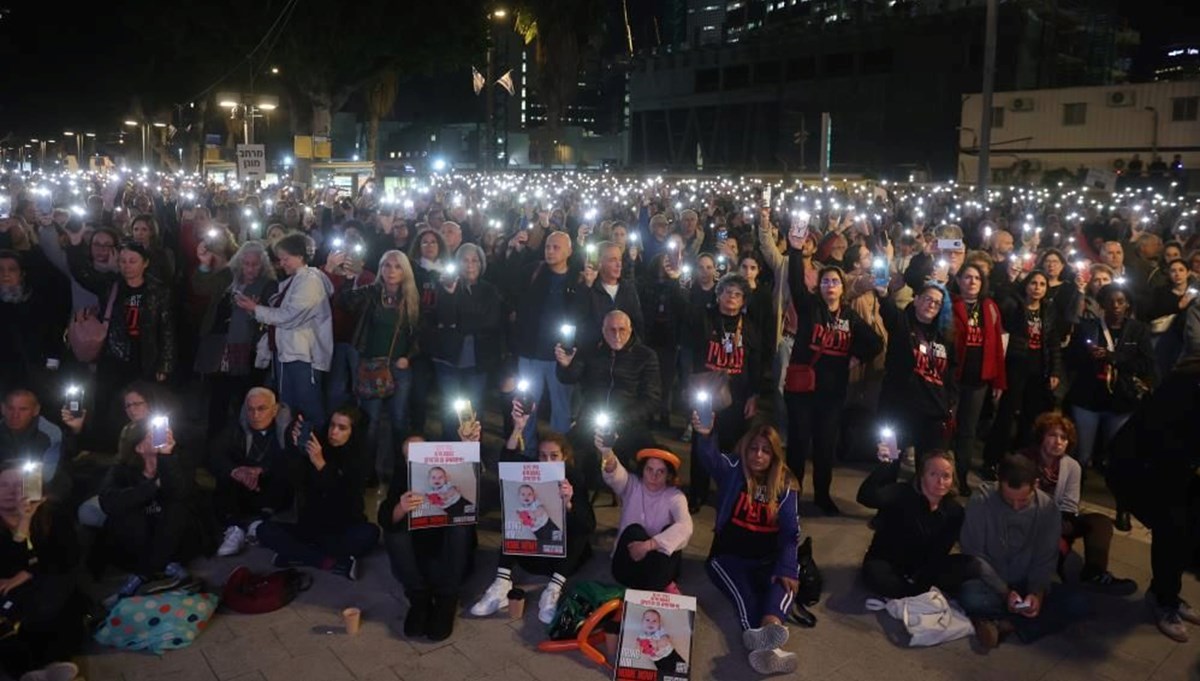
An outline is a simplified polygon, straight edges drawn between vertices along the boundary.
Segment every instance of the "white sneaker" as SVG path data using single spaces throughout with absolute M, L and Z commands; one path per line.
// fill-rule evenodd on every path
M 21 681 L 74 681 L 78 678 L 79 672 L 78 666 L 70 662 L 55 662 L 42 669 L 28 672 L 21 677 Z
M 249 524 L 246 533 L 246 542 L 253 544 L 258 544 L 257 532 L 258 528 L 262 524 L 263 520 L 256 520 Z
M 226 557 L 233 556 L 238 554 L 244 549 L 246 538 L 245 532 L 239 527 L 235 525 L 230 525 L 225 531 L 223 540 L 217 552 L 217 556 Z
M 562 587 L 554 582 L 550 582 L 542 593 L 539 602 L 539 613 L 538 618 L 540 622 L 547 625 L 551 623 L 555 616 L 558 602 L 562 592 Z
M 489 616 L 501 609 L 508 609 L 508 593 L 512 586 L 511 580 L 496 578 L 476 604 L 471 607 L 470 611 L 472 615 L 479 617 Z
M 798 666 L 798 659 L 795 653 L 784 651 L 777 649 L 754 650 L 749 655 L 749 664 L 757 673 L 765 675 L 791 673 L 795 672 Z

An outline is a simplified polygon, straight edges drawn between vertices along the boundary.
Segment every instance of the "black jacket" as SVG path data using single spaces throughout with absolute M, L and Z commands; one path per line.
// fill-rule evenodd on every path
M 947 419 L 957 400 L 957 385 L 955 381 L 956 352 L 953 341 L 933 325 L 922 324 L 917 320 L 913 304 L 901 311 L 889 297 L 881 300 L 880 310 L 889 338 L 886 350 L 884 376 L 880 400 L 880 406 L 905 414 L 940 420 Z M 948 300 L 943 304 L 950 305 Z
M 334 295 L 334 304 L 353 313 L 356 319 L 351 343 L 360 354 L 366 352 L 375 311 L 382 303 L 383 283 L 377 280 L 370 284 L 356 288 L 343 287 Z M 419 350 L 418 338 L 420 326 L 419 319 L 409 324 L 401 319 L 396 338 L 394 358 L 415 356 Z M 405 315 L 404 307 L 401 303 L 400 314 Z
M 549 289 L 550 272 L 541 260 L 529 267 L 517 272 L 510 288 L 516 305 L 516 324 L 513 330 L 514 353 L 521 357 L 542 360 L 553 360 L 553 355 L 538 352 L 538 346 L 557 334 L 557 328 L 543 328 L 542 315 Z M 587 318 L 588 303 L 587 292 L 579 282 L 579 271 L 573 266 L 567 270 L 563 319 L 553 324 L 570 323 L 577 327 L 577 342 L 582 342 L 579 332 L 581 323 Z
M 602 327 L 604 317 L 613 310 L 620 310 L 630 317 L 634 334 L 641 336 L 645 332 L 642 309 L 638 293 L 633 283 L 623 280 L 619 281 L 615 299 L 609 296 L 598 276 L 592 287 L 584 292 L 587 301 L 588 313 L 585 329 L 581 329 L 581 345 L 587 346 L 602 339 Z
M 740 409 L 748 398 L 758 395 L 770 396 L 774 391 L 768 358 L 767 341 L 762 336 L 759 328 L 744 311 L 733 317 L 723 316 L 716 305 L 695 310 L 690 323 L 693 353 L 693 373 L 720 371 L 728 374 L 733 406 Z
M 252 466 L 261 467 L 265 470 L 277 470 L 282 473 L 286 470 L 289 444 L 287 433 L 292 420 L 290 411 L 287 406 L 281 404 L 272 427 L 272 436 L 271 447 L 262 456 L 252 456 L 252 433 L 246 421 L 244 406 L 237 422 L 229 425 L 217 440 L 211 444 L 208 465 L 210 472 L 219 480 L 226 480 L 235 468 L 242 466 Z
M 660 370 L 656 353 L 636 340 L 635 335 L 622 349 L 614 351 L 603 341 L 587 349 L 581 348 L 569 366 L 556 365 L 556 373 L 559 380 L 567 384 L 578 384 L 582 385 L 584 410 L 605 407 L 619 424 L 637 428 L 642 426 L 650 416 L 657 414 L 661 400 Z
M 681 330 L 687 318 L 688 306 L 686 293 L 677 280 L 668 278 L 658 281 L 645 281 L 642 286 L 639 295 L 645 327 L 645 331 L 641 334 L 649 347 L 674 349 L 679 343 Z
M 141 372 L 144 377 L 151 377 L 157 373 L 169 374 L 174 370 L 177 357 L 177 350 L 172 291 L 150 274 L 148 269 L 141 292 L 143 296 L 136 322 L 140 340 Z M 130 289 L 116 273 L 102 273 L 95 270 L 82 246 L 73 246 L 66 249 L 72 274 L 81 286 L 98 296 L 101 315 L 107 309 L 108 301 L 114 289 L 117 293 L 113 308 L 113 319 L 109 325 L 103 355 L 122 361 L 129 361 L 122 354 L 122 349 L 130 343 L 129 324 L 122 311 Z
M 454 365 L 458 362 L 466 335 L 474 336 L 475 367 L 482 371 L 492 371 L 499 368 L 502 356 L 503 312 L 499 291 L 492 283 L 482 280 L 468 288 L 461 278 L 452 293 L 442 287 L 438 294 L 430 325 L 432 340 L 427 350 L 434 358 Z
M 304 467 L 298 516 L 299 524 L 306 529 L 322 533 L 336 532 L 356 523 L 366 522 L 364 511 L 364 473 L 361 469 L 363 440 L 353 434 L 350 441 L 340 447 L 332 447 L 321 433 L 317 435 L 322 447 L 325 465 L 319 472 L 309 461 L 306 451 L 298 445 L 293 445 L 290 456 L 304 461 Z
M 858 503 L 879 511 L 874 522 L 875 532 L 866 555 L 867 559 L 883 559 L 903 574 L 909 576 L 925 571 L 945 559 L 956 542 L 965 517 L 964 509 L 954 496 L 943 497 L 936 510 L 930 509 L 928 501 L 910 482 L 897 482 L 900 461 L 878 465 L 861 485 L 857 497 Z
M 1054 305 L 1043 299 L 1040 307 L 1042 340 L 1040 349 L 1031 350 L 1025 303 L 1019 297 L 1011 297 L 1001 303 L 1002 320 L 1005 331 L 1009 333 L 1009 341 L 1006 353 L 1006 359 L 1011 374 L 1015 362 L 1035 362 L 1041 367 L 1042 377 L 1047 379 L 1052 376 L 1061 378 L 1063 374 L 1061 346 L 1062 338 L 1067 331 L 1065 321 L 1059 315 Z
M 107 515 L 114 516 L 135 513 L 150 515 L 161 513 L 163 507 L 169 504 L 186 503 L 191 499 L 194 485 L 177 455 L 158 455 L 157 475 L 152 479 L 143 476 L 143 464 L 140 458 L 116 465 L 110 471 L 99 496 L 100 506 Z
M 1097 360 L 1091 356 L 1091 347 L 1107 347 L 1107 342 L 1100 319 L 1085 318 L 1079 321 L 1066 352 L 1066 363 L 1075 373 L 1068 399 L 1072 404 L 1095 412 L 1133 412 L 1141 401 L 1133 379 L 1138 378 L 1148 386 L 1154 385 L 1155 365 L 1149 330 L 1146 324 L 1136 319 L 1126 319 L 1120 330 L 1111 333 L 1115 347 L 1109 359 Z M 1106 366 L 1115 370 L 1110 386 L 1105 378 Z

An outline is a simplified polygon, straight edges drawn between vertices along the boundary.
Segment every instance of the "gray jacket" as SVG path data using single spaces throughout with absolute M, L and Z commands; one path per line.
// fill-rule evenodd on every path
M 987 483 L 970 499 L 960 537 L 960 546 L 964 554 L 975 556 L 985 561 L 1010 588 L 1014 585 L 1024 583 L 1026 593 L 1043 593 L 1048 589 L 1056 569 L 1062 523 L 1060 511 L 1053 498 L 1037 489 L 1030 504 L 1018 512 L 1004 501 L 996 483 Z

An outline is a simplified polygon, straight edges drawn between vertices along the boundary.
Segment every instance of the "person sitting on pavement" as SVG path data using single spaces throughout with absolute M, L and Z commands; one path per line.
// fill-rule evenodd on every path
M 403 625 L 404 635 L 411 639 L 424 636 L 433 641 L 444 641 L 453 633 L 459 591 L 470 574 L 477 544 L 476 526 L 451 524 L 410 531 L 407 516 L 425 502 L 425 496 L 411 488 L 407 461 L 409 445 L 425 441 L 414 435 L 403 442 L 403 459 L 396 462 L 386 498 L 379 506 L 377 520 L 382 532 L 393 575 L 403 585 L 409 606 Z M 470 430 L 460 429 L 460 437 L 465 441 L 479 441 L 480 431 L 477 422 Z
M 1038 470 L 1027 457 L 1018 454 L 1005 456 L 998 467 L 998 482 L 984 484 L 968 504 L 960 539 L 962 553 L 980 558 L 983 562 L 981 576 L 964 581 L 958 601 L 974 624 L 977 637 L 985 648 L 995 648 L 1007 634 L 1014 634 L 1026 644 L 1065 628 L 1088 614 L 1087 603 L 1078 591 L 1064 585 L 1050 589 L 1058 558 L 1058 546 L 1062 528 L 1062 519 L 1055 500 L 1037 488 Z
M 266 519 L 258 528 L 257 534 L 260 544 L 276 552 L 272 562 L 276 567 L 307 566 L 330 571 L 352 580 L 358 579 L 359 559 L 378 543 L 380 529 L 367 521 L 364 512 L 365 473 L 361 468 L 366 459 L 360 453 L 362 440 L 357 433 L 361 418 L 357 408 L 347 405 L 334 410 L 324 436 L 309 430 L 307 443 L 297 440 L 306 429 L 303 417 L 297 418 L 289 437 L 296 457 L 303 455 L 306 460 L 299 495 L 302 500 L 296 524 Z
M 559 483 L 560 494 L 566 507 L 566 545 L 563 557 L 543 557 L 500 555 L 495 579 L 478 602 L 471 609 L 471 614 L 480 617 L 490 615 L 508 606 L 507 593 L 513 587 L 512 574 L 514 567 L 519 566 L 530 574 L 549 575 L 550 581 L 539 600 L 539 621 L 547 625 L 552 621 L 567 579 L 577 572 L 591 555 L 590 540 L 596 526 L 596 520 L 589 498 L 587 485 L 577 467 L 571 446 L 566 438 L 556 433 L 544 433 L 539 437 L 538 462 L 565 462 L 565 480 Z M 523 412 L 518 404 L 514 403 L 512 413 L 513 427 L 501 456 L 502 461 L 525 461 L 520 439 L 530 415 Z
M 280 404 L 271 389 L 256 386 L 246 394 L 238 422 L 228 426 L 223 436 L 210 448 L 209 469 L 217 481 L 213 499 L 219 519 L 225 526 L 224 538 L 218 550 L 219 557 L 239 554 L 248 540 L 256 541 L 259 524 L 276 512 L 288 508 L 292 497 L 290 466 L 285 437 L 290 420 L 290 412 L 286 405 Z
M 1061 579 L 1064 560 L 1072 542 L 1082 537 L 1084 545 L 1084 566 L 1079 576 L 1080 584 L 1085 588 L 1107 594 L 1126 596 L 1137 592 L 1137 585 L 1134 580 L 1116 577 L 1108 570 L 1109 556 L 1114 524 L 1108 516 L 1097 513 L 1080 513 L 1080 501 L 1082 474 L 1080 463 L 1067 455 L 1077 442 L 1075 425 L 1060 412 L 1048 412 L 1039 416 L 1034 422 L 1034 445 L 1022 453 L 1037 465 L 1039 489 L 1054 498 L 1062 517 L 1062 541 L 1060 545 L 1059 574 Z
M 191 580 L 184 563 L 199 553 L 196 526 L 201 517 L 194 505 L 194 482 L 174 452 L 177 446 L 173 432 L 167 426 L 162 436 L 155 434 L 153 420 L 141 420 L 132 426 L 130 439 L 119 453 L 120 463 L 111 470 L 99 498 L 101 508 L 106 515 L 105 535 L 113 543 L 118 563 L 132 566 L 132 572 L 106 605 L 139 593 L 155 593 L 177 588 Z M 162 437 L 162 445 L 156 442 L 157 437 Z
M 858 492 L 857 503 L 879 511 L 873 522 L 875 532 L 862 564 L 862 578 L 869 590 L 885 598 L 905 598 L 927 592 L 933 587 L 952 595 L 957 594 L 963 580 L 977 559 L 961 554 L 950 553 L 958 539 L 965 515 L 955 489 L 955 465 L 953 457 L 947 450 L 932 449 L 921 459 L 917 474 L 910 482 L 898 482 L 901 463 L 900 451 L 888 443 L 880 443 L 879 456 L 881 462 L 862 483 Z
M 3 611 L 9 624 L 18 623 L 19 629 L 5 632 L 16 636 L 0 648 L 0 668 L 14 677 L 57 660 L 64 660 L 79 652 L 83 642 L 83 600 L 76 588 L 75 567 L 80 559 L 72 519 L 52 500 L 27 498 L 24 491 L 24 476 L 19 459 L 0 462 L 0 583 L 1 601 L 8 601 Z
M 657 357 L 654 351 L 635 338 L 630 317 L 622 311 L 615 310 L 605 315 L 602 328 L 603 340 L 590 348 L 579 348 L 568 353 L 560 344 L 556 346 L 557 379 L 566 385 L 580 384 L 582 392 L 580 413 L 584 415 L 570 435 L 577 451 L 582 452 L 581 465 L 585 472 L 594 471 L 596 462 L 591 452 L 591 436 L 594 420 L 601 414 L 607 414 L 619 436 L 614 447 L 623 461 L 630 461 L 633 454 L 645 447 L 652 447 L 654 443 L 647 426 L 650 417 L 658 413 L 661 385 Z
M 617 536 L 612 555 L 612 575 L 617 582 L 628 588 L 658 591 L 679 592 L 676 583 L 681 570 L 682 550 L 688 543 L 693 532 L 693 524 L 684 493 L 675 485 L 681 462 L 675 454 L 661 449 L 643 449 L 637 453 L 638 475 L 632 476 L 601 436 L 597 434 L 595 444 L 602 457 L 603 480 L 621 500 L 621 511 Z
M 5 394 L 0 411 L 2 418 L 0 425 L 0 461 L 14 459 L 31 460 L 41 465 L 44 480 L 49 481 L 54 479 L 59 470 L 62 451 L 63 436 L 60 429 L 41 416 L 41 405 L 36 395 L 28 389 L 16 388 Z
M 800 533 L 798 511 L 799 482 L 786 464 L 784 450 L 775 427 L 764 424 L 753 426 L 740 438 L 732 455 L 719 452 L 711 413 L 706 424 L 694 411 L 692 420 L 693 430 L 697 434 L 696 451 L 718 487 L 718 502 L 713 542 L 706 565 L 710 578 L 731 600 L 737 608 L 743 643 L 749 651 L 749 664 L 759 674 L 790 673 L 797 669 L 797 654 L 781 650 L 788 637 L 786 620 L 799 586 L 798 549 Z

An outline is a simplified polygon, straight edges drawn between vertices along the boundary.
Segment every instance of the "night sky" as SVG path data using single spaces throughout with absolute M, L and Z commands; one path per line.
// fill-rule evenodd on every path
M 155 95 L 159 101 L 182 101 L 240 60 L 237 44 L 263 32 L 279 2 L 260 1 L 261 23 L 250 17 L 236 25 L 262 23 L 259 30 L 247 25 L 239 33 L 221 28 L 220 18 L 204 15 L 195 22 L 159 19 L 163 3 L 135 0 L 101 6 L 87 5 L 76 11 L 60 3 L 31 0 L 0 0 L 0 7 L 10 7 L 0 20 L 0 51 L 6 67 L 0 81 L 0 138 L 22 139 L 34 136 L 58 136 L 65 130 L 95 132 L 103 136 L 117 132 L 131 108 L 132 98 L 139 93 Z M 1141 31 L 1143 41 L 1134 72 L 1148 73 L 1161 45 L 1197 37 L 1177 10 L 1169 10 L 1167 0 L 1119 0 L 1120 10 L 1131 26 Z M 193 56 L 165 53 L 163 37 L 173 41 L 187 41 Z M 651 4 L 654 0 L 629 0 L 630 4 Z

